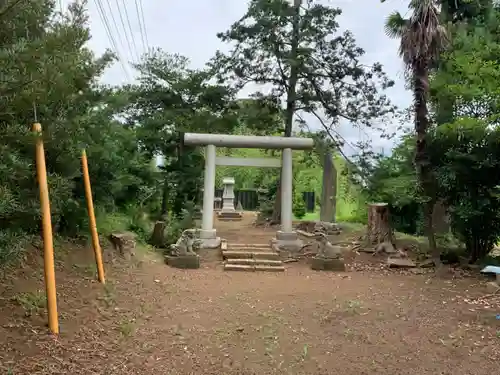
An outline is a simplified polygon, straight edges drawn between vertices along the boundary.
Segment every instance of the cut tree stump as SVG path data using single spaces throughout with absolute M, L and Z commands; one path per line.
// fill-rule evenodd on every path
M 390 224 L 389 207 L 387 203 L 372 203 L 368 205 L 368 219 L 366 240 L 367 242 L 367 246 L 376 245 L 384 242 L 388 242 L 394 245 L 395 242 L 393 232 Z
M 162 221 L 157 221 L 155 224 L 153 232 L 151 238 L 150 242 L 153 246 L 158 247 L 163 247 L 165 244 L 165 234 L 166 222 Z

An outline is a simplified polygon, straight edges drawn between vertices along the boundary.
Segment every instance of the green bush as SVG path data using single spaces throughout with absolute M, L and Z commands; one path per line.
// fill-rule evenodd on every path
M 304 200 L 301 195 L 297 195 L 294 197 L 292 211 L 294 215 L 297 219 L 303 219 L 306 214 L 306 206 Z
M 16 261 L 23 253 L 28 245 L 34 237 L 20 230 L 4 229 L 0 229 L 0 265 L 7 265 L 11 263 Z

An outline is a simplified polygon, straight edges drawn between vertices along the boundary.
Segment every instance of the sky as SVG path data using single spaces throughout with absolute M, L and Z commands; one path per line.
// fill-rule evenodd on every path
M 115 42 L 124 65 L 117 63 L 104 73 L 103 82 L 114 85 L 129 83 L 133 80 L 134 74 L 127 62 L 138 62 L 138 56 L 153 47 L 159 47 L 170 53 L 178 53 L 189 58 L 193 67 L 200 68 L 215 54 L 216 50 L 227 50 L 228 46 L 220 42 L 215 33 L 227 30 L 229 26 L 244 14 L 247 8 L 247 0 L 87 0 L 92 38 L 89 46 L 97 53 L 101 53 L 108 49 L 115 49 L 102 20 L 103 11 L 110 26 L 110 33 Z M 380 62 L 391 79 L 395 80 L 396 84 L 387 94 L 393 103 L 402 109 L 408 107 L 411 101 L 411 95 L 404 87 L 402 62 L 397 53 L 399 41 L 390 39 L 385 35 L 383 27 L 386 18 L 391 11 L 397 10 L 404 14 L 407 10 L 405 0 L 387 0 L 384 4 L 377 0 L 323 0 L 323 2 L 341 8 L 343 12 L 339 19 L 340 27 L 352 31 L 359 46 L 366 51 L 364 63 Z M 351 144 L 371 138 L 374 150 L 389 153 L 394 141 L 380 139 L 377 133 L 355 129 L 348 123 L 342 123 L 337 130 L 347 141 L 343 151 L 349 155 L 356 154 L 356 149 Z M 69 0 L 59 0 L 59 6 L 65 7 Z M 314 129 L 320 127 L 311 120 L 310 127 Z M 388 128 L 394 128 L 396 124 L 385 124 Z

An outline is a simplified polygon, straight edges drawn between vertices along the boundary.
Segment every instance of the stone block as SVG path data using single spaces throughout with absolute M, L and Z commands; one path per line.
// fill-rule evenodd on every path
M 185 255 L 183 256 L 167 256 L 166 259 L 166 263 L 170 266 L 175 268 L 186 269 L 196 269 L 200 268 L 200 257 L 197 255 Z
M 342 272 L 346 270 L 344 260 L 340 258 L 338 259 L 330 259 L 317 257 L 313 257 L 312 259 L 311 257 L 311 269 L 314 270 L 335 271 L 339 271 Z

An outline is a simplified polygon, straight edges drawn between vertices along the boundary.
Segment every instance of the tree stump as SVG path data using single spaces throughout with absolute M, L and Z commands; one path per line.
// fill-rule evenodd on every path
M 166 222 L 164 221 L 157 221 L 155 224 L 153 232 L 151 238 L 150 242 L 153 246 L 161 248 L 165 245 L 165 234 Z
M 384 242 L 388 242 L 394 245 L 395 242 L 393 232 L 390 224 L 389 207 L 387 203 L 372 203 L 368 205 L 368 219 L 366 240 L 368 246 L 377 245 Z

